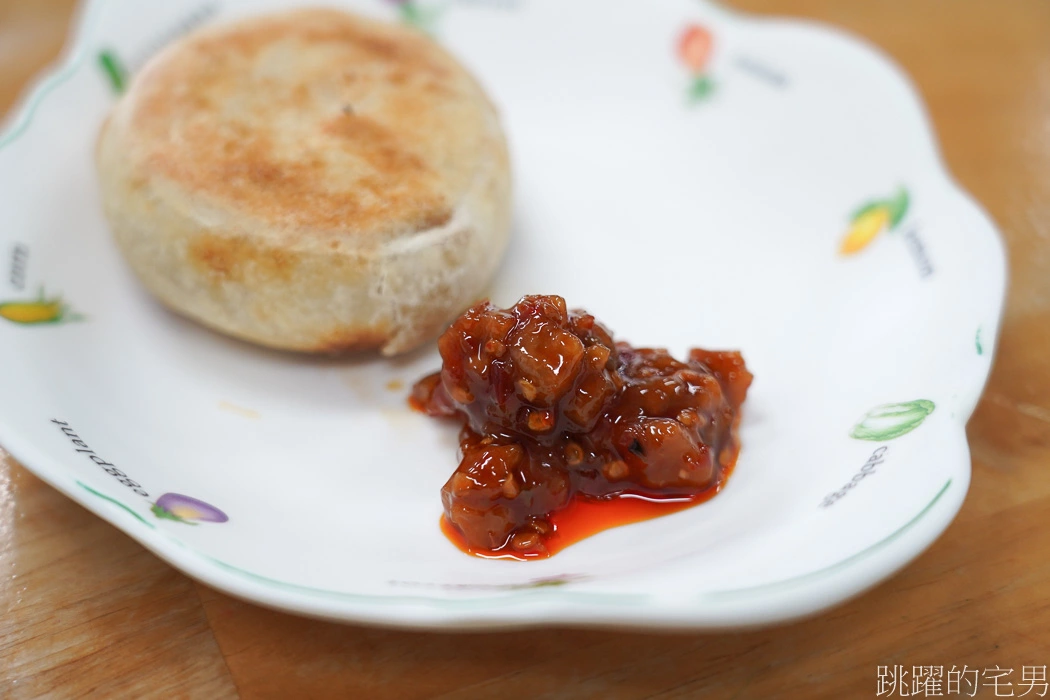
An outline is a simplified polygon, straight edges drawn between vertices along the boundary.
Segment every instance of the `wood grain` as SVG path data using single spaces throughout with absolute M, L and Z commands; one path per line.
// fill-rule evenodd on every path
M 1050 4 L 1044 0 L 862 0 L 736 0 L 733 5 L 756 12 L 797 15 L 831 22 L 872 40 L 904 66 L 921 90 L 936 125 L 946 159 L 959 181 L 985 205 L 1004 232 L 1009 249 L 1011 283 L 999 353 L 987 391 L 968 428 L 974 460 L 973 484 L 963 510 L 945 536 L 898 576 L 858 599 L 817 618 L 778 628 L 730 634 L 672 635 L 555 629 L 509 633 L 450 635 L 405 633 L 316 622 L 257 608 L 193 583 L 8 460 L 0 471 L 0 697 L 96 696 L 451 698 L 526 697 L 531 698 L 874 697 L 878 664 L 1013 667 L 1018 681 L 1022 665 L 1050 664 L 1050 309 Z M 58 50 L 72 3 L 67 0 L 0 2 L 0 112 L 12 103 L 25 79 Z M 993 697 L 992 687 L 981 687 L 978 697 Z
M 12 463 L 0 463 L 0 697 L 81 696 L 105 697 L 190 694 L 200 697 L 235 696 L 234 685 L 211 630 L 194 583 L 145 551 L 136 543 Z

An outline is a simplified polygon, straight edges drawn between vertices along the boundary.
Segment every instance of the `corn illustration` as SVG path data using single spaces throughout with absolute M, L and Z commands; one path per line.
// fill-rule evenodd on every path
M 71 313 L 67 305 L 63 303 L 60 297 L 47 298 L 42 288 L 37 299 L 29 301 L 14 301 L 0 303 L 0 318 L 17 324 L 24 325 L 55 324 L 83 319 L 80 315 Z
M 900 188 L 895 196 L 890 199 L 871 201 L 854 213 L 851 219 L 851 224 L 839 247 L 839 253 L 843 255 L 851 255 L 863 250 L 884 230 L 893 231 L 898 227 L 909 207 L 909 196 L 905 188 Z

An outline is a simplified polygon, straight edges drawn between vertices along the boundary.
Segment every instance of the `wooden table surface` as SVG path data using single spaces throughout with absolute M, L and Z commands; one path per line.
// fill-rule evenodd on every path
M 645 634 L 563 629 L 462 635 L 407 633 L 321 623 L 266 610 L 227 597 L 185 577 L 12 462 L 0 460 L 0 697 L 343 697 L 368 698 L 599 697 L 875 697 L 878 665 L 929 665 L 1013 668 L 1014 695 L 1024 693 L 1024 666 L 1050 665 L 1050 0 L 736 0 L 743 10 L 819 18 L 867 37 L 896 58 L 913 77 L 928 104 L 951 170 L 997 220 L 1008 242 L 1011 284 L 999 352 L 987 391 L 968 427 L 974 471 L 971 489 L 958 518 L 943 537 L 900 574 L 857 600 L 807 621 L 765 630 L 718 634 Z M 57 53 L 63 41 L 72 0 L 0 0 L 0 114 L 13 104 L 25 82 Z M 994 687 L 981 685 L 977 697 L 994 696 Z

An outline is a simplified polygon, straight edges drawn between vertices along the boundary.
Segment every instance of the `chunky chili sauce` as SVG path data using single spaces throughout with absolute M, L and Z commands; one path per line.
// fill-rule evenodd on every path
M 739 412 L 752 379 L 739 353 L 693 349 L 682 363 L 663 350 L 638 348 L 613 340 L 611 333 L 588 313 L 567 310 L 563 297 L 527 296 L 505 311 L 485 302 L 468 309 L 438 340 L 442 370 L 419 381 L 413 390 L 411 404 L 431 416 L 463 419 L 460 465 L 442 489 L 445 532 L 467 552 L 488 556 L 541 557 L 606 527 L 644 519 L 705 500 L 719 491 L 737 459 Z

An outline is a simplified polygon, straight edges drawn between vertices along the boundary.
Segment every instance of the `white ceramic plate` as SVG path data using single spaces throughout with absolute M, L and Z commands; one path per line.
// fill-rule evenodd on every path
M 163 311 L 133 280 L 112 244 L 100 210 L 92 159 L 95 135 L 125 71 L 137 70 L 156 48 L 193 25 L 292 3 L 225 0 L 199 4 L 104 0 L 87 4 L 66 63 L 33 90 L 0 139 L 0 254 L 0 442 L 28 468 L 183 571 L 211 586 L 267 606 L 338 620 L 423 628 L 477 628 L 555 623 L 707 629 L 767 623 L 813 613 L 869 588 L 913 559 L 945 529 L 963 502 L 971 472 L 964 429 L 989 370 L 1004 295 L 1005 257 L 994 225 L 946 173 L 921 104 L 901 73 L 875 50 L 835 31 L 802 22 L 746 18 L 687 0 L 640 3 L 630 0 L 419 0 L 404 7 L 382 0 L 343 2 L 363 13 L 422 22 L 476 72 L 502 110 L 512 147 L 517 181 L 514 242 L 491 295 L 503 305 L 528 292 L 557 293 L 598 315 L 625 340 L 684 352 L 689 345 L 742 349 L 756 376 L 742 428 L 743 454 L 725 491 L 709 503 L 677 514 L 604 532 L 541 562 L 486 561 L 462 554 L 439 533 L 440 488 L 456 464 L 454 429 L 406 410 L 407 386 L 439 364 L 434 350 L 398 360 L 319 360 L 269 352 L 220 337 Z

